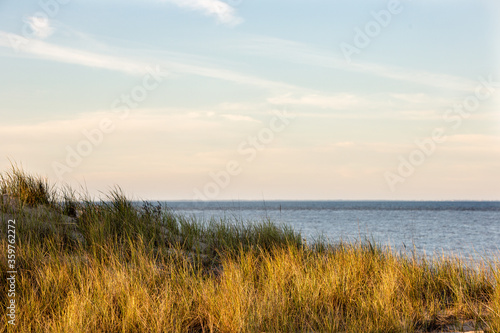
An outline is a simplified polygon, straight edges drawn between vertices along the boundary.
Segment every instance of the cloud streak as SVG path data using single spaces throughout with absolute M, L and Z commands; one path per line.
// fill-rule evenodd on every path
M 285 59 L 293 63 L 297 63 L 325 68 L 372 75 L 378 77 L 443 89 L 448 89 L 465 92 L 469 92 L 476 87 L 477 82 L 460 77 L 439 73 L 428 72 L 421 70 L 415 70 L 383 64 L 364 62 L 360 62 L 347 64 L 345 59 L 333 53 L 316 48 L 306 44 L 288 40 L 276 38 L 259 36 L 255 36 L 254 38 L 240 42 L 240 48 L 249 52 L 260 55 L 270 57 L 277 58 L 281 60 Z
M 165 2 L 172 3 L 178 6 L 178 7 L 200 12 L 207 16 L 211 16 L 216 18 L 219 23 L 224 24 L 230 26 L 234 26 L 239 24 L 244 21 L 236 15 L 235 9 L 226 3 L 218 0 L 164 0 Z
M 190 63 L 186 61 L 182 62 L 175 60 L 152 58 L 151 61 L 143 61 L 123 56 L 116 56 L 85 51 L 73 48 L 65 47 L 42 41 L 30 39 L 20 50 L 25 54 L 48 60 L 116 71 L 133 75 L 143 75 L 147 73 L 147 67 L 153 64 L 158 64 L 170 71 L 179 73 L 190 74 L 205 77 L 219 79 L 244 85 L 248 85 L 271 90 L 284 91 L 305 91 L 308 89 L 276 81 L 274 81 L 221 68 L 211 64 L 198 64 Z M 13 48 L 13 41 L 25 38 L 19 35 L 0 31 L 0 46 L 8 48 Z M 183 59 L 190 57 L 187 55 L 183 55 Z
M 10 48 L 14 48 L 15 41 L 26 40 L 25 45 L 20 50 L 23 54 L 33 55 L 38 57 L 44 59 L 66 63 L 81 65 L 89 67 L 100 68 L 118 71 L 130 74 L 144 74 L 148 64 L 113 56 L 99 54 L 56 45 L 38 40 L 30 39 L 26 39 L 20 35 L 12 34 L 0 31 L 0 46 Z
M 276 105 L 285 105 L 301 107 L 311 107 L 345 111 L 349 110 L 372 109 L 377 107 L 392 108 L 387 102 L 389 100 L 401 106 L 401 102 L 409 103 L 420 112 L 419 119 L 428 118 L 430 114 L 422 114 L 422 108 L 429 111 L 429 107 L 445 107 L 442 100 L 420 94 L 379 96 L 364 96 L 354 93 L 343 93 L 327 94 L 308 88 L 271 80 L 219 67 L 206 59 L 184 54 L 171 53 L 160 56 L 151 55 L 138 59 L 132 56 L 127 56 L 126 50 L 116 50 L 110 54 L 96 53 L 58 45 L 35 39 L 30 39 L 26 45 L 20 49 L 20 55 L 28 56 L 60 62 L 115 71 L 136 76 L 144 75 L 152 64 L 159 65 L 164 70 L 174 73 L 193 75 L 226 81 L 267 90 L 272 95 L 267 98 L 267 102 Z M 467 80 L 439 74 L 423 74 L 419 77 L 410 70 L 399 69 L 395 70 L 379 65 L 371 64 L 365 64 L 348 70 L 358 71 L 399 80 L 414 82 L 419 82 L 425 85 L 436 85 L 447 84 L 449 88 L 464 89 L 470 84 Z M 272 40 L 267 38 L 264 43 L 253 44 L 255 51 L 268 52 L 263 49 L 270 49 L 268 56 L 273 56 L 273 52 L 279 52 L 274 56 L 278 56 L 284 51 L 294 49 L 301 55 L 302 61 L 309 61 L 313 64 L 326 67 L 341 68 L 332 58 L 327 61 L 324 55 L 305 45 L 289 41 L 280 42 L 272 39 L 278 48 L 263 48 L 261 47 Z M 18 35 L 0 31 L 0 46 L 11 48 L 13 39 L 24 38 Z M 360 115 L 339 115 L 334 116 L 349 117 Z M 377 116 L 381 116 L 381 112 L 377 112 Z M 432 114 L 432 118 L 436 118 L 436 114 Z

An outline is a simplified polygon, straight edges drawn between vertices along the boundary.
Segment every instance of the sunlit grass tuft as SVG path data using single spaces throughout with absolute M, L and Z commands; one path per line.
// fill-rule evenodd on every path
M 32 175 L 25 173 L 22 168 L 16 164 L 12 164 L 10 170 L 1 174 L 0 177 L 0 193 L 7 195 L 12 199 L 17 201 L 17 204 L 33 206 L 38 205 L 54 205 L 55 201 L 55 190 L 49 183 L 47 179 L 40 176 Z

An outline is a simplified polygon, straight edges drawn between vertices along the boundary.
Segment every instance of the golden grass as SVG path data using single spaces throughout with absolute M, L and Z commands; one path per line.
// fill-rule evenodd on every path
M 469 269 L 458 259 L 438 259 L 428 262 L 396 256 L 388 252 L 371 251 L 366 246 L 345 244 L 327 253 L 318 253 L 310 250 L 285 247 L 266 252 L 255 249 L 240 253 L 236 258 L 229 256 L 222 258 L 223 273 L 219 275 L 205 274 L 200 266 L 194 265 L 181 257 L 157 257 L 140 241 L 124 245 L 108 244 L 99 249 L 108 257 L 93 256 L 85 250 L 72 253 L 58 253 L 49 249 L 20 247 L 18 256 L 22 259 L 17 288 L 19 305 L 17 332 L 184 332 L 188 331 L 225 332 L 326 332 L 410 332 L 419 330 L 428 331 L 472 319 L 483 329 L 498 333 L 500 323 L 498 312 L 500 307 L 498 266 Z M 6 243 L 2 240 L 0 256 L 6 257 Z M 129 258 L 124 261 L 123 250 L 129 252 Z
M 37 237 L 34 227 L 37 221 L 28 221 L 31 217 L 20 211 L 16 214 L 18 228 L 16 301 L 18 305 L 15 328 L 2 320 L 0 331 L 19 332 L 339 332 L 428 332 L 447 328 L 468 321 L 474 322 L 477 328 L 489 332 L 500 332 L 500 265 L 498 260 L 464 261 L 457 257 L 428 257 L 396 254 L 366 241 L 358 243 L 321 244 L 305 247 L 290 230 L 281 229 L 265 223 L 249 228 L 226 221 L 203 226 L 147 205 L 139 209 L 115 192 L 107 203 L 73 202 L 82 212 L 77 223 L 87 242 L 79 246 L 69 245 L 59 232 Z M 169 230 L 186 239 L 205 235 L 210 245 L 208 252 L 211 257 L 209 264 L 173 253 L 172 246 L 180 253 L 192 244 L 162 242 L 155 234 L 154 224 L 159 222 L 169 226 Z M 0 242 L 1 289 L 6 291 L 7 265 L 7 240 L 3 236 Z M 3 306 L 7 301 L 6 292 L 1 292 L 0 300 Z
M 47 179 L 42 177 L 26 173 L 21 167 L 16 164 L 12 164 L 11 170 L 0 175 L 0 190 L 1 194 L 6 194 L 16 199 L 16 200 L 21 206 L 26 204 L 31 206 L 40 204 L 51 205 L 54 203 L 55 197 L 55 192 L 53 187 L 49 183 Z

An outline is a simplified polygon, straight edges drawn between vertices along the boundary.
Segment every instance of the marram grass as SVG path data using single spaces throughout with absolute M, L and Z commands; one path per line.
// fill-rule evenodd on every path
M 8 175 L 2 178 L 1 190 L 22 204 L 23 209 L 15 209 L 7 204 L 2 205 L 2 237 L 0 241 L 1 290 L 7 290 L 7 240 L 4 232 L 6 218 L 16 218 L 17 245 L 16 326 L 9 325 L 2 314 L 1 331 L 18 332 L 348 332 L 418 332 L 447 331 L 453 326 L 459 331 L 464 322 L 486 332 L 500 332 L 500 265 L 498 260 L 464 261 L 457 257 L 430 257 L 397 254 L 369 242 L 303 245 L 299 233 L 268 221 L 252 224 L 244 224 L 230 220 L 201 223 L 148 203 L 138 206 L 126 199 L 119 190 L 112 191 L 104 201 L 96 202 L 85 197 L 77 199 L 72 191 L 59 192 L 46 184 L 46 191 L 25 188 L 24 183 L 39 187 L 40 179 L 16 170 L 14 182 Z M 43 215 L 30 214 L 30 207 L 42 204 L 59 214 L 73 212 L 75 224 L 85 241 L 76 241 L 67 234 L 76 230 L 65 228 L 56 221 L 43 220 Z M 8 295 L 1 291 L 0 300 L 4 312 Z

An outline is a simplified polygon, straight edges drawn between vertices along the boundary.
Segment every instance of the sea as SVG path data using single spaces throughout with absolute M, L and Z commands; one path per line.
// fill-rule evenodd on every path
M 214 219 L 223 219 L 241 223 L 250 223 L 269 220 L 277 224 L 288 225 L 301 234 L 304 239 L 310 244 L 319 239 L 327 240 L 332 243 L 343 241 L 353 242 L 369 240 L 379 245 L 399 252 L 403 251 L 434 256 L 450 255 L 470 259 L 479 259 L 498 260 L 500 256 L 500 201 L 494 201 L 211 201 L 207 202 L 181 201 L 169 201 L 161 203 L 175 213 L 194 218 L 202 223 Z

